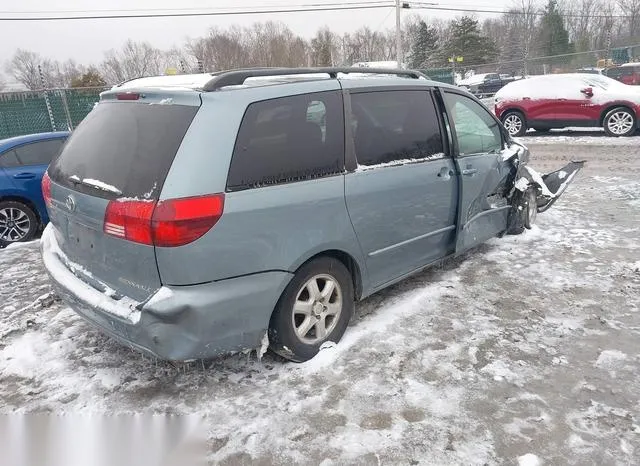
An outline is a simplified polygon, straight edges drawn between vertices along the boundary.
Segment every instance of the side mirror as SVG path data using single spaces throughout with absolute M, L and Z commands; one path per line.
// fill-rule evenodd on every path
M 593 89 L 592 87 L 588 87 L 581 90 L 582 95 L 583 94 L 589 98 L 593 97 L 594 93 L 593 94 Z

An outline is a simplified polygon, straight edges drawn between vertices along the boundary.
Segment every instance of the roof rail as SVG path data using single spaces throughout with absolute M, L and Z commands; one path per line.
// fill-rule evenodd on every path
M 217 90 L 227 86 L 243 85 L 246 79 L 254 77 L 282 76 L 291 75 L 318 74 L 328 74 L 331 79 L 336 79 L 338 73 L 349 74 L 390 74 L 415 79 L 426 78 L 426 76 L 420 72 L 412 70 L 359 67 L 322 67 L 318 68 L 261 68 L 238 70 L 217 73 L 210 81 L 205 84 L 203 90 L 208 92 Z

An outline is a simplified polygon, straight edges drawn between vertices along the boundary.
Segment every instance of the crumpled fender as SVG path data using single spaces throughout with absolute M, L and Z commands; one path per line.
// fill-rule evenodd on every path
M 537 202 L 538 212 L 544 212 L 550 208 L 565 191 L 568 186 L 575 178 L 578 172 L 584 167 L 585 161 L 572 161 L 563 167 L 553 172 L 542 175 L 531 167 L 525 164 L 519 165 L 514 184 L 514 189 L 518 191 L 524 192 L 531 186 L 535 186 L 537 193 Z

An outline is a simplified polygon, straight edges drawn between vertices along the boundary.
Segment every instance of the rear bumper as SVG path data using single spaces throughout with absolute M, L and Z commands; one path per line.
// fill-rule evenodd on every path
M 163 287 L 144 303 L 135 303 L 124 299 L 117 301 L 88 285 L 69 270 L 59 255 L 52 228 L 48 226 L 42 236 L 42 252 L 44 264 L 58 295 L 77 313 L 99 329 L 124 344 L 152 356 L 165 360 L 182 361 L 211 358 L 236 351 L 258 348 L 268 328 L 269 319 L 279 297 L 291 278 L 291 274 L 284 272 L 269 272 L 216 282 L 189 286 Z

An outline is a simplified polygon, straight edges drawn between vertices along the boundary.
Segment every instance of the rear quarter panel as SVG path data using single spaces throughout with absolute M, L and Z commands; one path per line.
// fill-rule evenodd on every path
M 162 283 L 169 285 L 185 285 L 202 283 L 268 271 L 294 271 L 313 255 L 328 250 L 340 250 L 352 256 L 359 263 L 364 285 L 366 278 L 360 249 L 347 213 L 344 197 L 344 175 L 332 177 L 226 193 L 224 213 L 219 222 L 201 238 L 188 245 L 175 248 L 156 248 L 156 256 Z M 167 199 L 224 192 L 237 133 L 247 106 L 254 102 L 292 95 L 341 89 L 337 80 L 328 80 L 218 91 L 201 94 L 203 104 L 187 133 L 167 177 L 160 198 Z
M 204 237 L 186 246 L 175 248 L 156 248 L 157 259 L 163 285 L 189 285 L 269 271 L 294 271 L 307 260 L 318 253 L 329 250 L 339 250 L 352 256 L 359 263 L 364 285 L 366 279 L 361 252 L 348 216 L 344 199 L 344 175 L 333 177 L 230 193 L 226 195 L 224 216 Z

